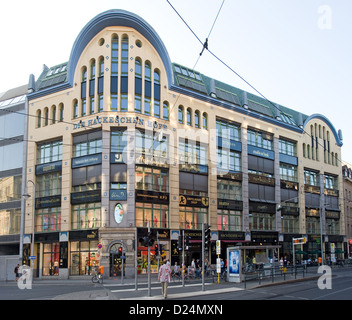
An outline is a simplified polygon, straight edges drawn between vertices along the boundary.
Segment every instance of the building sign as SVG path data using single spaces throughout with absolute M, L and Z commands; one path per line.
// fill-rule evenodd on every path
M 224 179 L 228 179 L 233 180 L 240 181 L 244 180 L 242 178 L 242 173 L 225 172 L 221 172 L 218 168 L 217 171 L 217 178 Z
M 305 184 L 304 187 L 304 191 L 310 193 L 316 194 L 320 194 L 320 187 L 318 186 L 309 185 Z
M 251 238 L 252 242 L 263 243 L 277 243 L 278 241 L 278 232 L 274 232 L 256 231 L 251 231 Z
M 266 185 L 275 186 L 275 179 L 270 177 L 268 177 L 261 175 L 254 174 L 248 173 L 248 181 L 249 183 L 262 184 Z
M 62 162 L 60 159 L 60 161 L 49 163 L 36 165 L 35 170 L 36 177 L 37 176 L 43 174 L 51 173 L 54 172 L 58 172 L 62 170 Z
M 113 201 L 123 201 L 127 200 L 127 190 L 125 189 L 111 189 L 110 191 L 110 195 L 109 199 Z
M 324 194 L 328 196 L 333 196 L 338 197 L 339 195 L 339 190 L 331 189 L 324 189 Z
M 179 198 L 179 205 L 182 206 L 201 207 L 208 207 L 209 205 L 209 198 L 207 197 L 201 197 L 185 195 L 180 195 Z
M 218 143 L 218 147 L 220 147 L 224 149 L 228 149 L 241 152 L 242 150 L 242 143 L 237 141 L 220 137 L 219 136 L 217 140 Z
M 94 118 L 82 121 L 82 120 L 72 125 L 74 130 L 81 128 L 92 127 L 90 126 L 98 125 L 103 123 L 118 124 L 134 124 L 140 126 L 149 127 L 152 129 L 161 129 L 165 130 L 168 126 L 163 123 L 160 123 L 156 121 L 151 121 L 140 117 L 122 116 L 116 115 L 118 116 L 113 117 L 99 116 L 95 116 Z
M 248 154 L 251 155 L 258 156 L 264 158 L 273 160 L 275 159 L 275 155 L 274 151 L 265 149 L 258 147 L 250 145 L 248 145 Z
M 96 202 L 100 202 L 101 200 L 101 190 L 99 189 L 100 190 L 96 190 L 81 192 L 71 193 L 71 204 L 79 204 Z
M 124 213 L 123 211 L 123 207 L 122 204 L 118 203 L 115 205 L 114 212 L 114 217 L 117 224 L 120 224 L 122 222 Z
M 325 216 L 326 218 L 335 219 L 340 219 L 340 212 L 338 211 L 330 211 L 326 210 L 325 212 Z
M 121 164 L 126 163 L 125 159 L 127 156 L 127 155 L 121 152 L 119 153 L 112 153 L 114 152 L 110 153 L 110 163 Z
M 163 204 L 169 204 L 169 194 L 167 193 L 156 192 L 143 190 L 136 190 L 136 202 L 145 202 Z
M 306 208 L 306 216 L 315 217 L 320 217 L 320 213 L 319 209 L 314 209 Z
M 218 209 L 229 210 L 233 210 L 242 211 L 243 209 L 243 203 L 242 201 L 234 200 L 222 199 L 218 199 L 217 205 Z
M 243 232 L 225 231 L 219 231 L 219 239 L 222 240 L 226 240 L 235 242 L 239 241 L 245 241 L 245 233 Z
M 280 180 L 280 185 L 281 189 L 297 190 L 297 192 L 299 188 L 299 184 L 296 182 L 286 181 L 284 180 Z
M 195 173 L 208 174 L 208 166 L 204 165 L 194 164 L 184 163 L 180 163 L 179 166 L 179 170 L 182 171 L 190 172 Z
M 39 209 L 53 207 L 57 207 L 61 206 L 61 195 L 55 195 L 57 196 L 52 196 L 36 198 L 35 201 L 35 205 L 36 209 Z
M 136 164 L 140 164 L 152 166 L 163 167 L 169 167 L 168 161 L 170 160 L 166 157 L 161 157 L 151 156 L 146 156 L 141 154 L 136 156 Z
M 264 213 L 275 214 L 276 212 L 276 204 L 265 203 L 257 202 L 251 202 L 250 200 L 249 205 L 249 211 L 251 212 Z
M 72 159 L 72 169 L 86 166 L 93 165 L 101 164 L 102 162 L 102 155 L 100 152 L 99 154 L 95 154 L 81 157 L 73 158 Z

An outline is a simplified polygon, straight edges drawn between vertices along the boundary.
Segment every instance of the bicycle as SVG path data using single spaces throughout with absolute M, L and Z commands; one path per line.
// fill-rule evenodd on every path
M 177 281 L 175 280 L 180 281 L 182 280 L 182 276 L 179 272 L 175 273 L 173 272 L 171 276 L 172 280 L 173 281 Z
M 94 283 L 98 283 L 102 284 L 103 282 L 103 277 L 101 273 L 96 271 L 96 269 L 94 269 L 94 273 L 95 273 L 93 277 L 92 278 L 92 282 Z

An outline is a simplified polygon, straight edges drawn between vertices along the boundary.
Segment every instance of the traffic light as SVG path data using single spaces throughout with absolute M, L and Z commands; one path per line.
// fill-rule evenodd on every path
M 178 250 L 181 251 L 183 250 L 183 238 L 181 234 L 178 239 Z
M 209 244 L 211 239 L 211 232 L 210 227 L 212 226 L 206 225 L 205 224 L 204 231 L 204 243 L 205 247 L 208 247 Z
M 191 236 L 186 236 L 185 250 L 189 250 L 190 246 L 190 242 Z
M 160 251 L 159 249 L 160 253 L 160 256 L 164 255 L 163 254 L 163 246 L 164 245 L 160 244 Z
M 154 241 L 154 236 L 152 232 L 148 232 L 148 235 L 143 237 L 138 240 L 146 246 L 151 246 L 149 247 L 153 246 L 155 239 Z
M 121 247 L 118 248 L 118 252 L 121 256 L 123 253 L 123 248 Z
M 155 256 L 158 256 L 159 254 L 159 248 L 157 243 L 155 246 Z

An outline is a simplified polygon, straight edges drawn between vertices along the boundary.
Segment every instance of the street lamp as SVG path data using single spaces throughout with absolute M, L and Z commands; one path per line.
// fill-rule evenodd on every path
M 32 222 L 32 228 L 31 251 L 31 255 L 33 258 L 34 254 L 34 243 L 35 225 L 34 227 L 35 219 L 35 199 L 36 189 L 35 184 L 32 180 L 28 180 L 27 183 L 28 184 L 29 182 L 33 184 L 34 191 L 33 192 L 33 203 Z M 31 267 L 31 274 L 33 277 L 34 262 L 32 258 L 30 263 Z M 31 196 L 31 195 L 27 193 L 26 193 L 22 195 L 27 201 Z

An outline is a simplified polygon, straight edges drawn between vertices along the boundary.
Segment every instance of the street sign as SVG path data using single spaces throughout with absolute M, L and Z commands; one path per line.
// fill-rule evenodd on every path
M 28 259 L 31 260 L 35 260 L 36 258 L 36 256 L 29 256 Z
M 98 249 L 102 249 L 102 244 L 98 244 Z
M 217 255 L 221 254 L 221 242 L 222 241 L 218 240 L 216 242 L 216 254 L 219 254 Z
M 216 262 L 217 273 L 221 273 L 221 260 L 222 259 L 218 258 L 217 257 Z
M 305 237 L 301 237 L 303 238 L 293 238 L 292 241 L 293 239 L 293 243 L 294 245 L 301 244 L 305 244 L 307 242 L 307 238 Z

